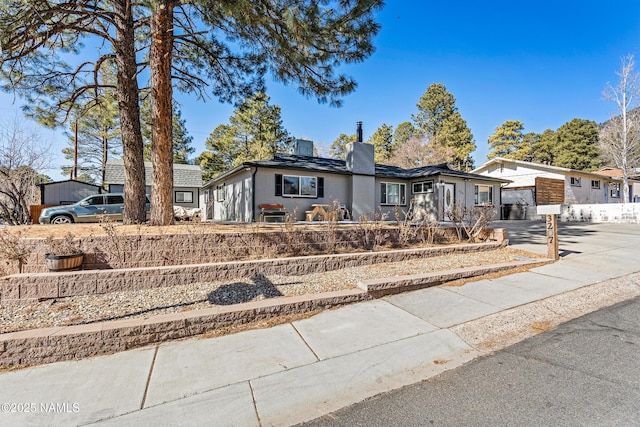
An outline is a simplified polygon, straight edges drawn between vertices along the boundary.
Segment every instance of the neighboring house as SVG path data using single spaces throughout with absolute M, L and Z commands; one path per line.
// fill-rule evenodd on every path
M 621 180 L 617 178 L 596 173 L 523 161 L 497 157 L 471 172 L 489 177 L 507 179 L 510 183 L 502 188 L 503 219 L 522 219 L 536 217 L 536 212 L 535 206 L 550 204 L 589 204 L 622 203 Z
M 477 205 L 499 205 L 500 186 L 505 180 L 452 170 L 446 164 L 407 169 L 386 165 L 374 164 L 374 150 L 371 144 L 356 142 L 347 147 L 347 161 L 342 160 L 296 155 L 277 155 L 272 159 L 244 163 L 212 180 L 203 186 L 201 205 L 206 209 L 205 220 L 237 222 L 250 222 L 260 220 L 260 204 L 283 205 L 287 212 L 296 215 L 296 220 L 304 220 L 306 211 L 311 210 L 314 204 L 332 204 L 336 201 L 345 205 L 352 219 L 357 220 L 366 215 L 370 220 L 375 213 L 387 213 L 390 220 L 394 220 L 394 209 L 397 205 L 405 212 L 412 206 L 424 209 L 432 219 L 446 220 L 444 213 L 452 209 L 455 202 L 458 206 L 471 207 Z
M 79 201 L 89 196 L 101 193 L 103 189 L 99 186 L 75 180 L 60 181 L 38 184 L 40 191 L 40 205 L 68 205 Z
M 640 168 L 635 168 L 630 176 L 628 176 L 629 192 L 629 201 L 631 202 L 640 203 Z M 618 180 L 622 184 L 622 170 L 617 168 L 605 167 L 598 171 L 595 171 L 594 173 L 605 176 L 614 178 Z
M 174 164 L 173 167 L 173 201 L 174 205 L 186 208 L 199 208 L 200 190 L 202 186 L 202 176 L 200 167 L 196 165 Z M 124 162 L 121 160 L 108 160 L 106 164 L 105 175 L 105 184 L 110 192 L 124 192 Z M 145 162 L 145 170 L 146 194 L 151 194 L 152 176 L 153 169 L 151 162 Z

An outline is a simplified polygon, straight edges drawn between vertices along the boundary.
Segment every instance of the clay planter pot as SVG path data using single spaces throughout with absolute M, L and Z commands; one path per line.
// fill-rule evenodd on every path
M 80 251 L 69 255 L 65 255 L 45 254 L 45 262 L 47 266 L 50 271 L 67 271 L 79 269 L 82 265 L 84 252 Z

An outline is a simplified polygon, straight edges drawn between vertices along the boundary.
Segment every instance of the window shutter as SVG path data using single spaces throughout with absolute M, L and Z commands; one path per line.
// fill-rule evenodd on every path
M 280 174 L 276 174 L 275 177 L 275 196 L 282 196 L 282 175 Z
M 381 183 L 381 202 L 382 204 L 386 204 L 386 183 Z
M 317 187 L 318 185 L 317 192 L 317 197 L 322 198 L 324 197 L 324 178 L 322 177 L 318 177 L 317 180 Z
M 406 198 L 405 196 L 406 188 L 404 184 L 401 184 L 399 185 L 400 189 L 400 203 L 401 205 L 405 205 L 406 203 Z

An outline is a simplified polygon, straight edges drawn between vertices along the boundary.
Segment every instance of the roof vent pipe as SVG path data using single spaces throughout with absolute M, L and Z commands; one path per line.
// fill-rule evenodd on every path
M 363 142 L 362 123 L 363 122 L 359 121 L 355 124 L 357 124 L 357 137 L 356 142 Z

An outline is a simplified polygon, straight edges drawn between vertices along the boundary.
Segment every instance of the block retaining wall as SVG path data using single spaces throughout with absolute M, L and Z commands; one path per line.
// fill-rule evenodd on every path
M 365 228 L 350 227 L 331 231 L 320 228 L 312 230 L 272 230 L 248 229 L 242 232 L 226 233 L 209 233 L 196 231 L 192 233 L 157 235 L 148 234 L 126 235 L 115 234 L 83 237 L 73 239 L 84 253 L 83 270 L 166 266 L 184 264 L 198 264 L 262 258 L 273 258 L 291 255 L 309 255 L 329 253 L 328 245 L 332 243 L 337 251 L 350 252 L 369 249 L 374 239 L 374 231 L 368 230 L 369 236 L 364 238 Z M 31 252 L 23 268 L 23 273 L 35 273 L 48 271 L 44 261 L 46 253 L 51 251 L 45 239 L 39 238 L 24 239 Z M 398 229 L 387 226 L 375 232 L 384 235 L 384 243 L 395 244 L 398 238 Z M 456 231 L 450 227 L 437 227 L 437 241 L 446 242 L 454 238 Z M 488 229 L 487 238 L 500 241 L 500 229 Z
M 55 327 L 0 334 L 0 368 L 13 368 L 76 359 L 122 351 L 175 339 L 184 338 L 203 334 L 225 327 L 237 326 L 278 316 L 305 313 L 372 299 L 406 290 L 434 286 L 453 279 L 476 276 L 502 270 L 550 261 L 548 260 L 514 262 L 411 276 L 408 280 L 391 278 L 386 281 L 382 279 L 358 284 L 359 289 L 344 290 L 319 294 L 277 298 L 228 306 L 217 306 L 205 309 L 140 318 L 116 320 L 79 325 Z
M 314 295 L 280 298 L 276 301 L 266 300 L 235 305 L 214 307 L 207 309 L 161 315 L 146 319 L 140 318 L 119 320 L 72 326 L 38 329 L 4 334 L 0 335 L 0 368 L 13 368 L 82 358 L 121 351 L 170 340 L 198 335 L 218 329 L 272 318 L 277 316 L 302 313 L 372 299 L 365 291 L 357 289 Z
M 17 274 L 0 278 L 0 303 L 10 301 L 27 301 L 68 297 L 74 296 L 102 294 L 110 292 L 125 291 L 182 285 L 191 283 L 219 281 L 254 276 L 258 274 L 271 275 L 301 275 L 358 266 L 460 253 L 494 250 L 504 246 L 509 242 L 505 238 L 500 241 L 475 244 L 464 244 L 400 250 L 300 257 L 278 258 L 274 259 L 158 267 L 150 267 L 104 270 L 90 270 L 71 272 L 61 272 Z

